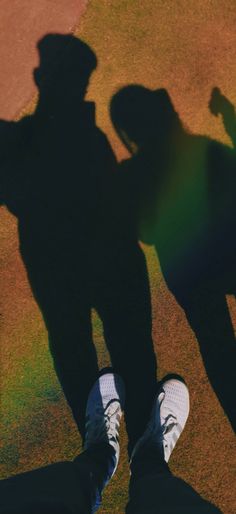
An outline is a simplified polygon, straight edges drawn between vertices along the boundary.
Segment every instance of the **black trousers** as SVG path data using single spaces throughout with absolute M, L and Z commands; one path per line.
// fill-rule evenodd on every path
M 147 475 L 138 480 L 131 481 L 129 491 L 130 499 L 126 509 L 126 514 L 222 514 L 220 510 L 207 501 L 203 500 L 199 494 L 194 489 L 181 479 L 176 477 L 171 474 L 165 474 L 158 473 L 151 475 Z
M 61 462 L 0 481 L 0 514 L 91 514 L 94 510 L 94 506 L 99 504 L 102 490 L 109 476 L 109 468 L 113 455 L 111 449 L 108 445 L 98 445 L 84 452 L 72 462 Z M 182 480 L 172 475 L 167 465 L 150 465 L 150 473 L 144 462 L 141 472 L 132 474 L 129 491 L 130 497 L 126 510 L 126 514 L 221 514 L 220 510 L 201 498 L 197 492 Z

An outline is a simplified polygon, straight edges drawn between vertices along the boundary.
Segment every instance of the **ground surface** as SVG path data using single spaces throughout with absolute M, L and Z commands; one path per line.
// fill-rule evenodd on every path
M 227 141 L 222 124 L 209 113 L 208 104 L 212 88 L 217 85 L 236 106 L 236 10 L 234 0 L 181 0 L 175 1 L 91 0 L 81 19 L 81 13 L 86 2 L 39 0 L 31 1 L 12 2 L 2 1 L 0 8 L 1 25 L 0 116 L 4 119 L 12 119 L 24 108 L 33 93 L 32 69 L 37 63 L 35 45 L 38 39 L 49 31 L 66 32 L 76 28 L 76 34 L 88 43 L 97 54 L 99 65 L 90 85 L 88 97 L 96 101 L 97 109 L 97 122 L 108 135 L 119 158 L 126 155 L 109 122 L 108 103 L 113 93 L 122 86 L 131 83 L 140 83 L 150 87 L 166 87 L 182 119 L 194 133 L 206 134 Z M 72 458 L 80 447 L 80 440 L 56 378 L 47 346 L 47 336 L 41 315 L 33 299 L 18 249 L 17 225 L 15 219 L 1 207 L 1 252 L 0 256 L 1 306 L 1 417 L 0 470 L 3 477 L 66 458 Z M 149 269 L 153 300 L 153 333 L 161 378 L 166 372 L 175 371 L 183 375 L 189 385 L 191 397 L 191 414 L 185 431 L 171 461 L 172 470 L 192 485 L 197 491 L 220 507 L 224 514 L 236 514 L 235 488 L 236 468 L 235 439 L 229 423 L 210 386 L 202 362 L 195 336 L 189 327 L 183 312 L 167 289 L 161 273 L 158 261 L 152 248 L 144 247 Z M 121 461 L 117 474 L 107 489 L 101 514 L 123 513 L 127 494 L 128 470 L 124 441 Z M 101 323 L 94 314 L 94 335 L 101 365 L 107 364 L 108 358 L 103 344 Z M 236 328 L 236 308 L 234 298 L 229 297 L 228 301 L 233 323 Z

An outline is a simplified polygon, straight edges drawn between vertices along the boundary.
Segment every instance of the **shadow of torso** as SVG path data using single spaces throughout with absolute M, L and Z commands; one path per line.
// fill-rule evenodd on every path
M 185 134 L 176 151 L 170 149 L 157 151 L 147 148 L 141 153 L 122 163 L 121 169 L 126 183 L 124 190 L 129 190 L 127 197 L 131 198 L 128 209 L 133 210 L 133 221 L 136 225 L 137 237 L 147 244 L 154 245 L 158 254 L 162 271 L 169 288 L 179 299 L 188 294 L 195 288 L 207 282 L 228 292 L 233 291 L 235 286 L 234 264 L 236 247 L 235 236 L 236 211 L 235 206 L 236 180 L 236 162 L 234 152 L 225 146 L 201 136 L 193 136 Z
M 9 164 L 14 170 L 14 188 L 10 182 L 6 204 L 18 218 L 22 254 L 29 267 L 31 259 L 36 259 L 42 266 L 49 265 L 49 255 L 51 271 L 64 262 L 63 268 L 71 271 L 84 273 L 79 263 L 89 266 L 88 259 L 91 254 L 89 246 L 97 229 L 97 216 L 103 188 L 109 177 L 115 164 L 115 160 L 108 142 L 103 134 L 95 125 L 93 117 L 93 105 L 83 102 L 77 111 L 67 116 L 53 116 L 44 121 L 34 116 L 23 119 L 18 125 L 19 150 L 14 154 L 14 164 Z

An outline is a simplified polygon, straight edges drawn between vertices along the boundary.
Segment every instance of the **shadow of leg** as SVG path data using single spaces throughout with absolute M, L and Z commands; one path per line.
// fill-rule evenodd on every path
M 145 258 L 138 245 L 125 253 L 122 267 L 122 254 L 116 259 L 112 273 L 107 275 L 105 283 L 99 288 L 100 292 L 97 296 L 96 308 L 103 322 L 104 328 L 104 336 L 114 369 L 117 373 L 121 375 L 125 383 L 126 391 L 125 418 L 129 441 L 129 451 L 144 431 L 149 418 L 156 389 L 156 358 L 153 347 L 152 336 L 152 328 L 151 305 L 148 276 L 146 266 Z
M 54 363 L 54 367 L 68 403 L 70 407 L 82 437 L 84 437 L 86 404 L 89 393 L 98 375 L 98 368 L 96 351 L 92 339 L 92 331 L 90 315 L 90 311 L 84 309 L 78 312 L 77 316 L 73 316 L 66 311 L 59 322 L 58 318 L 55 324 L 52 320 L 48 323 L 49 335 L 49 344 Z
M 45 267 L 39 266 L 28 270 L 29 279 L 37 302 L 42 312 L 49 337 L 49 346 L 57 375 L 82 437 L 84 437 L 85 412 L 88 395 L 98 375 L 98 367 L 96 351 L 92 337 L 91 310 L 88 299 L 88 293 L 86 283 L 86 272 L 81 274 L 70 272 L 70 262 L 65 267 L 49 267 L 47 262 Z
M 219 293 L 203 289 L 193 294 L 190 298 L 182 304 L 189 322 L 196 335 L 200 346 L 200 350 L 209 380 L 223 408 L 231 423 L 233 430 L 236 431 L 236 412 L 234 392 L 235 388 L 235 376 L 236 348 L 234 332 L 229 313 L 226 299 L 223 293 Z

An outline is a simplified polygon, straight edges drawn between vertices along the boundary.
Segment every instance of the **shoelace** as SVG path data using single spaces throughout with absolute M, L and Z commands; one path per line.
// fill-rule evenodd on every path
M 168 451 L 171 452 L 171 443 L 169 444 L 167 437 L 174 427 L 178 425 L 177 419 L 169 405 L 168 404 L 168 409 L 163 409 L 162 403 L 163 403 L 165 396 L 164 390 L 159 392 L 158 398 L 159 406 L 157 418 L 155 418 L 155 423 L 153 423 L 153 419 L 152 415 L 146 429 L 144 438 L 148 443 L 149 446 L 151 442 L 151 446 L 166 449 L 168 448 Z M 134 450 L 137 451 L 138 449 L 138 442 Z M 167 412 L 165 417 L 163 410 Z M 134 455 L 134 452 L 131 457 L 131 462 Z M 156 404 L 154 407 L 154 412 L 156 409 Z M 162 415 L 160 411 L 162 405 Z
M 163 432 L 163 437 L 165 441 L 165 435 L 169 434 L 176 425 L 177 427 L 177 419 L 175 415 L 169 414 L 165 419 L 165 420 L 162 426 Z
M 171 409 L 170 405 L 168 405 L 168 411 L 167 409 L 163 409 L 163 411 L 167 410 L 166 415 L 166 417 L 164 412 L 162 412 L 161 419 L 161 423 L 163 435 L 167 434 L 178 424 L 177 419 L 174 413 Z M 165 394 L 163 391 L 163 395 L 160 402 L 160 410 L 165 396 Z
M 167 458 L 169 456 L 172 451 L 175 445 L 176 439 L 175 441 L 173 436 L 173 440 L 169 439 L 169 435 L 170 436 L 172 431 L 172 436 L 174 435 L 174 431 L 173 430 L 178 426 L 178 422 L 176 417 L 172 410 L 171 409 L 170 405 L 168 405 L 168 410 L 163 408 L 162 407 L 161 424 L 163 441 L 163 445 L 165 449 L 165 454 Z M 164 399 L 164 395 L 160 403 L 160 408 Z M 165 409 L 166 411 L 166 416 L 165 413 Z
M 169 406 L 168 407 L 168 411 L 167 408 L 166 417 L 163 411 L 161 416 L 160 414 L 160 425 L 159 429 L 160 433 L 160 438 L 156 439 L 157 431 L 157 427 L 152 423 L 154 422 L 150 421 L 147 427 L 147 431 L 149 432 L 149 437 L 150 437 L 154 436 L 154 440 L 158 443 L 162 442 L 163 439 L 165 443 L 167 441 L 166 440 L 165 436 L 170 433 L 173 428 L 178 425 L 177 419 L 172 410 L 172 413 L 171 410 Z M 165 393 L 164 391 L 160 393 L 159 398 L 159 408 L 160 410 L 165 397 Z
M 119 405 L 113 410 L 111 405 L 107 408 L 107 412 L 102 409 L 101 407 L 97 407 L 95 413 L 92 418 L 87 420 L 86 427 L 86 445 L 92 444 L 95 441 L 109 440 L 115 439 L 116 441 L 118 438 L 118 432 L 120 417 L 118 413 Z

